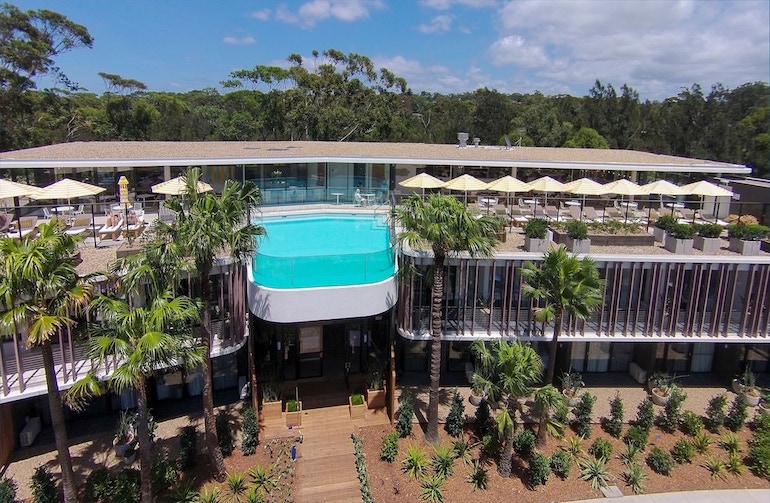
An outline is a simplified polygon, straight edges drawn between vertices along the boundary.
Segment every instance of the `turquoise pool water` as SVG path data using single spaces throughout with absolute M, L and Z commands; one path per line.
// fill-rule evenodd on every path
M 266 217 L 260 223 L 267 230 L 267 236 L 258 237 L 258 248 L 253 265 L 254 282 L 272 288 L 299 288 L 354 285 L 379 282 L 393 275 L 395 266 L 387 219 L 381 215 L 351 215 L 319 214 L 311 215 L 276 217 Z

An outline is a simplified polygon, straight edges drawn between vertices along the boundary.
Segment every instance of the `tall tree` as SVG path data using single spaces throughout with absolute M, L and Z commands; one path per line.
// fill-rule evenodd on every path
M 490 256 L 498 242 L 496 236 L 505 224 L 499 218 L 492 216 L 475 217 L 466 206 L 453 197 L 434 193 L 424 200 L 418 194 L 412 194 L 396 208 L 396 218 L 403 229 L 398 238 L 401 243 L 409 246 L 429 248 L 433 253 L 431 301 L 431 335 L 430 384 L 428 414 L 428 424 L 425 437 L 430 444 L 439 443 L 438 427 L 439 384 L 441 365 L 441 351 L 442 301 L 444 294 L 444 271 L 447 257 L 461 251 L 467 251 L 472 256 Z
M 471 347 L 478 365 L 473 377 L 474 385 L 485 391 L 488 397 L 494 400 L 499 400 L 504 406 L 500 413 L 495 417 L 503 444 L 497 472 L 504 478 L 510 477 L 512 465 L 511 461 L 513 434 L 518 406 L 518 399 L 530 395 L 533 386 L 542 378 L 543 363 L 536 351 L 529 345 L 517 340 L 512 342 L 499 340 L 492 343 L 475 340 Z
M 218 446 L 215 423 L 210 356 L 212 340 L 210 305 L 214 300 L 209 276 L 218 256 L 229 256 L 237 265 L 252 257 L 257 246 L 256 236 L 265 234 L 265 229 L 249 220 L 250 211 L 261 203 L 260 190 L 251 182 L 241 184 L 232 180 L 226 181 L 221 195 L 197 192 L 197 185 L 201 178 L 201 168 L 192 168 L 185 174 L 186 188 L 181 197 L 170 199 L 164 204 L 176 213 L 176 219 L 169 225 L 157 224 L 158 232 L 166 234 L 179 249 L 182 256 L 191 257 L 196 272 L 202 300 L 202 313 L 203 335 L 201 341 L 204 353 L 203 374 L 203 400 L 205 437 L 207 449 L 214 476 L 219 481 L 224 480 L 226 473 L 221 451 Z
M 56 220 L 40 225 L 38 237 L 24 239 L 18 242 L 6 237 L 0 241 L 0 302 L 2 309 L 0 316 L 0 329 L 5 336 L 21 332 L 27 348 L 39 348 L 42 354 L 51 419 L 62 477 L 62 484 L 65 503 L 77 502 L 77 488 L 75 483 L 60 392 L 54 363 L 52 345 L 58 341 L 63 331 L 73 328 L 76 324 L 75 318 L 85 309 L 92 296 L 91 284 L 78 276 L 76 269 L 76 240 L 62 231 Z
M 565 315 L 583 320 L 603 303 L 604 282 L 600 278 L 594 261 L 589 257 L 578 259 L 576 255 L 569 255 L 564 246 L 549 249 L 544 255 L 540 268 L 529 262 L 520 270 L 524 281 L 522 291 L 525 298 L 530 298 L 538 302 L 535 312 L 537 321 L 545 323 L 554 322 L 553 337 L 550 344 L 549 359 L 546 378 L 546 384 L 552 384 L 556 365 L 557 349 Z

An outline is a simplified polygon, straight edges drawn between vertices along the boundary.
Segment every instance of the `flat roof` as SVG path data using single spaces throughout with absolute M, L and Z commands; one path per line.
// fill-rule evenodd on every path
M 461 148 L 456 145 L 438 144 L 371 142 L 276 141 L 228 142 L 221 141 L 191 142 L 176 142 L 96 141 L 64 143 L 0 153 L 0 168 L 42 168 L 182 166 L 250 165 L 313 162 L 372 163 L 565 169 L 721 173 L 750 174 L 751 169 L 742 165 L 629 150 L 529 147 L 470 146 Z

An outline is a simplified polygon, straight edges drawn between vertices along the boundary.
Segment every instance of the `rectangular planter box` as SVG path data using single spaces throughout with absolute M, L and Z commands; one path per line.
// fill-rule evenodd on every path
M 694 248 L 701 250 L 705 254 L 717 254 L 721 247 L 721 238 L 707 238 L 699 236 L 694 236 Z
M 590 249 L 591 240 L 589 239 L 576 240 L 567 236 L 566 239 L 566 245 L 569 251 L 576 253 L 582 253 L 584 254 L 589 253 Z
M 273 401 L 267 402 L 263 401 L 262 406 L 262 414 L 264 420 L 274 420 L 281 419 L 282 415 L 282 401 Z
M 693 239 L 678 239 L 668 236 L 665 242 L 665 249 L 673 253 L 678 254 L 691 254 L 693 249 Z
M 605 235 L 589 234 L 588 239 L 593 246 L 652 246 L 656 243 L 654 236 L 647 233 L 642 233 L 638 234 L 625 234 Z M 569 238 L 565 232 L 553 231 L 553 240 L 558 244 L 563 244 L 567 247 L 567 241 Z
M 525 247 L 526 251 L 530 252 L 534 252 L 545 253 L 547 250 L 550 241 L 547 239 L 533 239 L 525 236 Z
M 367 407 L 370 409 L 384 408 L 386 405 L 386 392 L 383 388 L 382 390 L 366 390 L 366 397 Z
M 657 242 L 661 242 L 661 243 L 665 242 L 666 232 L 664 229 L 657 227 L 653 227 L 653 236 L 655 241 Z
M 758 255 L 760 250 L 761 245 L 761 241 L 750 241 L 731 238 L 729 241 L 729 250 L 739 253 L 742 255 Z
M 353 405 L 352 402 L 351 397 L 349 397 L 349 405 L 350 415 L 351 419 L 365 419 L 365 412 L 367 407 L 366 403 L 358 405 Z
M 286 411 L 286 425 L 292 427 L 296 427 L 301 426 L 302 403 L 301 400 L 298 404 L 298 410 L 294 412 Z

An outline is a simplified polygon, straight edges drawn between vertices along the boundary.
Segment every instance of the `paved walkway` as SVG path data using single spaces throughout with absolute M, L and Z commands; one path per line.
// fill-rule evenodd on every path
M 613 502 L 624 503 L 766 503 L 770 502 L 770 490 L 718 490 L 663 493 L 644 495 L 623 496 L 622 498 L 607 498 L 577 501 L 572 503 L 609 503 Z

